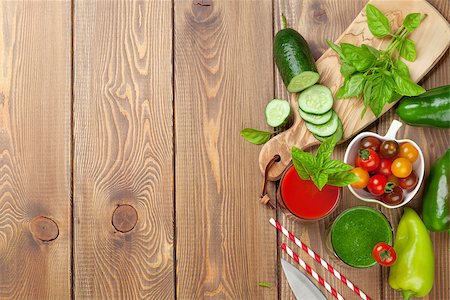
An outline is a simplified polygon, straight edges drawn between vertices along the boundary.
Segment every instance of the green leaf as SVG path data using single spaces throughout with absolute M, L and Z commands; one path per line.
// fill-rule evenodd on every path
M 250 128 L 245 128 L 240 131 L 240 135 L 249 142 L 258 145 L 263 144 L 270 140 L 270 139 L 274 133 L 272 132 L 268 132 L 254 129 Z
M 368 24 L 369 29 L 374 36 L 381 38 L 388 36 L 391 32 L 389 22 L 386 16 L 379 10 L 374 6 L 370 4 L 367 4 L 366 9 L 366 13 Z
M 270 288 L 272 287 L 271 284 L 270 284 L 266 282 L 259 282 L 259 286 L 261 287 L 265 287 Z
M 376 57 L 366 48 L 363 48 L 355 46 L 351 44 L 341 43 L 341 48 L 344 55 L 347 60 L 359 71 L 364 71 L 368 69 L 376 61 Z
M 336 96 L 338 99 L 356 97 L 362 94 L 365 79 L 364 78 L 363 74 L 359 73 L 354 75 L 345 81 L 342 89 L 340 88 L 337 93 Z
M 405 77 L 410 78 L 409 69 L 407 65 L 402 61 L 399 58 L 396 62 L 396 72 L 401 76 Z
M 411 62 L 415 61 L 416 57 L 416 47 L 414 43 L 411 39 L 407 38 L 402 42 L 400 49 L 400 53 L 399 51 L 400 56 Z
M 419 85 L 413 82 L 410 78 L 405 76 L 394 70 L 393 75 L 395 83 L 395 85 L 394 90 L 398 93 L 404 96 L 416 96 L 421 94 L 425 92 L 425 89 L 423 88 Z
M 330 158 L 336 145 L 336 141 L 333 139 L 327 139 L 319 146 L 316 156 L 322 163 L 326 161 Z M 320 168 L 322 167 L 322 164 L 316 167 Z
M 424 16 L 420 13 L 411 13 L 406 16 L 403 22 L 403 25 L 407 30 L 412 31 L 416 29 L 420 24 L 423 19 Z
M 372 84 L 373 79 L 372 77 L 368 77 L 367 79 L 366 77 L 366 82 L 365 82 L 363 94 L 364 108 L 361 114 L 361 118 L 362 118 L 370 105 L 371 92 L 372 88 Z
M 332 42 L 328 40 L 326 42 L 328 46 L 338 54 L 341 59 L 344 58 L 343 54 L 340 47 Z
M 308 152 L 306 152 L 294 146 L 292 148 L 292 158 L 294 166 L 298 173 L 300 177 L 304 180 L 309 180 L 313 175 L 316 171 L 316 157 L 312 154 Z
M 345 186 L 353 183 L 359 180 L 359 177 L 355 174 L 351 172 L 346 171 L 344 172 L 340 172 L 328 175 L 328 183 L 329 185 L 338 186 Z
M 323 172 L 316 172 L 311 178 L 311 179 L 315 184 L 318 188 L 320 190 L 322 190 L 325 185 L 327 184 L 328 180 L 328 174 L 327 174 Z
M 375 116 L 378 117 L 381 113 L 385 104 L 390 100 L 393 93 L 394 88 L 395 84 L 391 76 L 384 75 L 374 78 L 372 83 L 371 92 L 369 100 L 371 109 Z
M 381 51 L 371 46 L 366 44 L 362 44 L 361 47 L 364 48 L 365 48 L 370 52 L 377 58 L 381 55 Z
M 356 68 L 350 64 L 345 62 L 342 62 L 340 69 L 340 71 L 344 78 L 346 78 L 353 74 L 355 71 L 356 73 Z
M 341 161 L 337 160 L 329 160 L 321 167 L 323 168 L 323 172 L 327 174 L 331 174 L 339 172 L 349 171 L 354 168 L 353 167 Z

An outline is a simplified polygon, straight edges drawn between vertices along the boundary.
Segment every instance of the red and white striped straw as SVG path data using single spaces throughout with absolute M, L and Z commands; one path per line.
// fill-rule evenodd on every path
M 316 253 L 294 236 L 294 235 L 272 218 L 271 217 L 270 223 L 296 244 L 310 256 L 318 262 L 326 269 L 337 278 L 343 282 L 346 286 L 357 294 L 361 299 L 366 300 L 370 300 L 372 299 L 368 296 L 361 290 L 345 277 L 342 275 Z
M 319 275 L 313 270 L 312 270 L 310 266 L 306 264 L 303 260 L 299 258 L 297 254 L 290 249 L 285 243 L 281 243 L 281 248 L 292 258 L 317 281 L 329 292 L 336 298 L 339 300 L 344 300 L 344 298 L 328 283 Z

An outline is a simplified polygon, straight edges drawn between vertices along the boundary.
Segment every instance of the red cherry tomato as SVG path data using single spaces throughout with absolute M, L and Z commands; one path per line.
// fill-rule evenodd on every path
M 385 175 L 383 176 L 389 177 L 392 173 L 391 169 L 392 161 L 388 159 L 384 158 L 383 158 L 381 159 L 380 160 L 380 166 L 375 170 L 376 174 Z
M 418 182 L 418 178 L 417 175 L 414 170 L 413 170 L 407 177 L 399 179 L 399 186 L 404 189 L 409 190 L 411 190 L 415 188 Z
M 378 263 L 383 266 L 391 266 L 396 260 L 396 253 L 392 246 L 388 245 L 387 243 L 381 242 L 380 242 L 373 248 L 372 255 L 373 257 L 377 262 Z
M 384 194 L 387 181 L 387 179 L 385 176 L 381 175 L 373 175 L 369 180 L 367 187 L 370 193 L 376 196 L 380 196 Z
M 369 172 L 376 170 L 379 167 L 380 163 L 380 159 L 377 153 L 371 149 L 362 149 L 358 152 L 358 156 L 356 161 L 356 165 L 364 169 Z
M 391 192 L 386 192 L 386 193 L 382 195 L 382 199 L 381 200 L 385 203 L 389 205 L 395 205 L 400 204 L 403 200 L 403 191 L 401 187 L 397 186 L 395 186 L 392 190 Z
M 371 149 L 377 152 L 380 150 L 380 146 L 381 142 L 380 140 L 374 137 L 369 136 L 362 139 L 360 144 L 360 148 L 366 149 L 367 148 Z

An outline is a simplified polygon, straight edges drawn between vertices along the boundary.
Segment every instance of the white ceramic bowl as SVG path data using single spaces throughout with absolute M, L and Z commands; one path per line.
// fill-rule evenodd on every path
M 418 159 L 413 164 L 413 169 L 416 173 L 418 177 L 418 182 L 416 186 L 413 190 L 409 191 L 404 190 L 404 198 L 402 203 L 395 205 L 389 205 L 383 202 L 368 192 L 363 189 L 355 189 L 349 185 L 348 188 L 355 196 L 361 200 L 368 202 L 372 202 L 380 204 L 388 208 L 397 208 L 402 206 L 409 202 L 416 194 L 420 188 L 424 175 L 424 159 L 422 151 L 418 145 L 414 141 L 407 139 L 396 139 L 397 132 L 403 124 L 395 119 L 391 124 L 385 136 L 381 136 L 372 132 L 363 132 L 356 136 L 350 143 L 345 153 L 344 162 L 353 166 L 355 166 L 355 158 L 359 150 L 359 146 L 362 139 L 369 136 L 376 137 L 382 141 L 389 140 L 394 140 L 399 143 L 408 142 L 415 146 L 419 154 Z

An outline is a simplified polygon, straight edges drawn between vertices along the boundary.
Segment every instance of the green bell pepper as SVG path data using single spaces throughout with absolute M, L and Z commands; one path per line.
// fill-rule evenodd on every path
M 420 218 L 412 208 L 405 207 L 403 215 L 399 223 L 395 238 L 394 247 L 397 257 L 396 262 L 391 266 L 388 280 L 391 287 L 402 292 L 405 300 L 409 299 L 411 296 L 422 297 L 428 294 L 433 287 L 434 273 L 434 255 L 431 240 L 428 231 Z
M 450 229 L 449 206 L 449 192 L 450 170 L 450 149 L 448 149 L 444 155 L 436 161 L 434 163 L 431 168 L 426 188 L 423 199 L 422 215 L 425 226 L 431 231 L 445 231 Z

